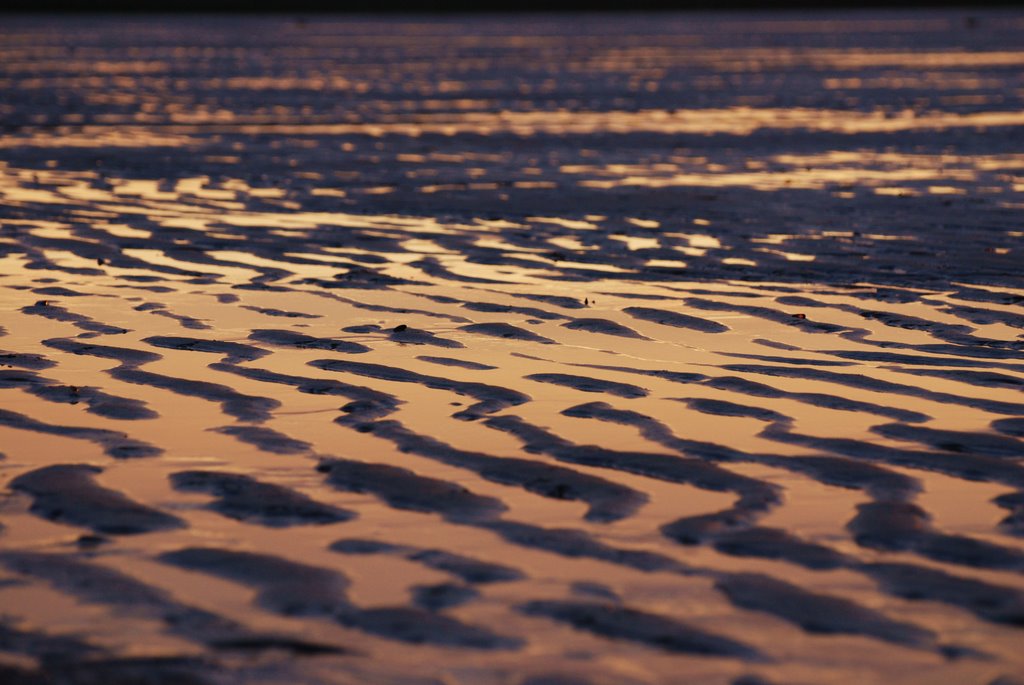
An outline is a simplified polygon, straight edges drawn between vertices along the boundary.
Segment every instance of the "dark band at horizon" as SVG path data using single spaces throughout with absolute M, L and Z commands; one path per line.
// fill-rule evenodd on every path
M 38 0 L 29 6 L 19 5 L 0 6 L 0 13 L 40 13 L 53 12 L 90 14 L 95 13 L 245 13 L 404 14 L 504 13 L 687 12 L 748 11 L 760 14 L 781 11 L 808 11 L 816 13 L 837 10 L 959 8 L 968 13 L 985 8 L 1015 7 L 1020 5 L 1012 0 L 986 0 L 982 5 L 936 0 L 898 0 L 892 3 L 881 0 L 840 0 L 828 3 L 810 0 L 787 0 L 768 4 L 754 0 L 593 0 L 584 4 L 567 0 L 413 0 L 276 0 L 260 2 L 253 0 L 103 0 L 86 4 L 78 0 Z

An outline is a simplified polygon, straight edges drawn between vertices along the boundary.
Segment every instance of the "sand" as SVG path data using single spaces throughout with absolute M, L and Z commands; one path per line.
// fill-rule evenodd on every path
M 636 685 L 640 684 L 1019 683 L 1024 672 L 1024 271 L 1021 13 L 879 13 L 457 17 L 7 17 L 0 29 L 0 517 L 0 681 L 18 683 Z

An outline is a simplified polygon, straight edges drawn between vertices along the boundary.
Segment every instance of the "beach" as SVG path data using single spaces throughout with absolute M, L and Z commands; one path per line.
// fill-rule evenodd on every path
M 1024 13 L 873 12 L 386 16 L 9 15 L 0 30 L 0 682 L 91 684 L 795 685 L 854 683 L 1024 684 L 1024 252 Z

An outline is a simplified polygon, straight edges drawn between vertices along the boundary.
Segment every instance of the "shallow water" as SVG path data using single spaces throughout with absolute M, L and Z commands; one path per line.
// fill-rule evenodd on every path
M 0 676 L 36 681 L 132 683 L 140 676 L 185 683 L 644 683 L 1017 682 L 1024 612 L 1024 280 L 1022 274 L 1021 14 L 934 14 L 601 16 L 460 18 L 9 18 L 0 29 L 0 475 Z

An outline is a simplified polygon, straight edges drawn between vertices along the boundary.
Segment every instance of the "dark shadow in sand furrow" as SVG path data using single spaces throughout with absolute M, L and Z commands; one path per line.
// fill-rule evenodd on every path
M 952 324 L 889 311 L 863 310 L 859 308 L 845 305 L 836 305 L 836 309 L 856 314 L 866 319 L 880 322 L 889 327 L 927 332 L 932 337 L 957 346 L 975 347 L 979 346 L 1021 350 L 1020 342 L 980 337 L 973 335 L 975 328 L 961 324 Z M 981 324 L 1001 323 L 1009 326 L 1024 327 L 1024 318 L 1016 314 L 949 305 L 938 301 L 922 298 L 921 302 L 933 307 L 939 312 L 948 313 Z M 857 331 L 843 334 L 853 338 L 866 338 L 865 332 Z
M 932 369 L 906 368 L 895 366 L 886 366 L 882 368 L 904 374 L 944 379 L 984 388 L 998 388 L 1016 390 L 1024 390 L 1024 377 L 1016 376 L 998 372 L 966 369 Z M 1015 405 L 1022 408 L 1019 413 L 1024 413 L 1023 405 Z
M 511 296 L 558 306 L 567 309 L 582 309 L 586 307 L 585 303 L 580 302 L 578 298 L 564 296 L 541 294 L 510 293 Z
M 503 284 L 503 281 L 493 279 L 457 274 L 446 267 L 437 259 L 433 257 L 424 257 L 407 265 L 419 269 L 425 274 L 434 278 L 440 279 L 445 282 L 474 283 L 498 285 Z
M 807 475 L 823 483 L 835 486 L 862 490 L 875 499 L 899 501 L 912 499 L 922 488 L 920 481 L 904 474 L 877 466 L 877 465 L 843 457 L 817 456 L 787 456 L 767 457 L 760 459 L 763 463 Z
M 54 338 L 42 341 L 43 345 L 72 354 L 93 356 L 117 362 L 121 367 L 134 368 L 144 364 L 158 361 L 162 359 L 161 354 L 128 348 L 92 343 L 84 343 L 77 339 L 63 338 Z
M 961 535 L 944 534 L 933 529 L 927 512 L 913 503 L 880 501 L 857 505 L 857 515 L 846 525 L 855 541 L 863 547 L 887 551 L 911 551 L 937 561 L 979 568 L 1024 570 L 1024 551 Z
M 415 644 L 425 644 L 487 650 L 517 650 L 525 644 L 522 639 L 501 634 L 479 624 L 468 624 L 440 613 L 415 607 L 372 607 L 361 609 L 352 609 L 338 612 L 334 617 L 339 624 L 388 639 Z
M 478 419 L 482 414 L 491 413 L 529 401 L 530 397 L 517 391 L 497 386 L 474 382 L 462 381 L 418 373 L 391 366 L 339 360 L 313 360 L 308 365 L 325 370 L 355 374 L 381 380 L 414 383 L 430 388 L 449 391 L 473 397 L 479 401 L 465 409 L 455 413 L 452 417 L 468 420 Z
M 313 319 L 322 318 L 322 314 L 313 314 L 305 312 L 298 312 L 251 305 L 240 305 L 240 308 L 244 309 L 268 316 L 276 318 L 305 319 Z
M 773 349 L 791 352 L 805 352 L 807 351 L 797 346 L 782 342 L 772 340 L 765 338 L 754 338 L 750 341 L 756 344 Z M 727 353 L 723 353 L 723 356 L 731 356 Z
M 156 456 L 163 453 L 162 449 L 144 442 L 130 438 L 125 433 L 96 428 L 48 424 L 16 412 L 0 409 L 0 424 L 13 428 L 60 436 L 86 440 L 101 446 L 107 455 L 116 458 L 139 458 Z
M 75 219 L 65 226 L 74 237 L 44 237 L 27 231 L 19 237 L 27 259 L 26 268 L 60 272 L 63 276 L 70 274 L 91 277 L 103 276 L 106 272 L 102 268 L 73 266 L 62 258 L 59 263 L 47 257 L 47 250 L 66 250 L 89 262 L 97 261 L 97 267 L 116 259 L 121 267 L 127 263 L 135 264 L 144 269 L 147 265 L 123 254 L 119 244 L 113 244 L 120 237 L 97 226 L 95 217 L 102 216 L 112 217 L 116 214 L 103 211 L 95 212 L 96 205 L 86 203 L 67 212 L 58 212 L 66 221 L 81 212 L 89 216 L 88 220 Z M 45 202 L 39 207 L 48 217 L 53 217 L 53 206 Z M 159 265 L 153 264 L 152 271 L 159 271 Z M 148 219 L 140 218 L 140 223 L 148 223 Z M 59 189 L 58 194 L 65 195 L 64 189 Z
M 33 305 L 22 307 L 20 311 L 26 314 L 40 316 L 52 320 L 70 323 L 76 327 L 91 334 L 123 334 L 128 332 L 126 329 L 101 323 L 87 316 L 70 312 L 66 309 L 42 299 Z
M 781 560 L 808 568 L 820 570 L 841 568 L 850 565 L 850 558 L 824 545 L 806 541 L 783 529 L 754 526 L 731 530 L 725 529 L 710 537 L 712 546 L 722 553 L 742 557 L 751 557 Z M 664 530 L 668 535 L 673 529 L 668 526 Z
M 949 342 L 961 343 L 972 340 L 973 327 L 960 324 L 951 324 L 896 312 L 877 310 L 865 310 L 858 307 L 846 305 L 839 305 L 834 308 L 858 315 L 865 319 L 878 322 L 888 327 L 926 332 L 935 338 Z
M 706 333 L 722 333 L 728 331 L 728 327 L 718 322 L 669 310 L 635 306 L 625 308 L 621 310 L 636 319 L 672 327 L 688 329 Z
M 0 354 L 0 367 L 12 367 L 36 371 L 55 367 L 57 363 L 41 355 L 25 353 L 4 352 Z
M 336 420 L 342 424 L 358 423 L 386 416 L 395 411 L 402 401 L 389 394 L 361 386 L 354 385 L 331 379 L 321 379 L 283 374 L 259 368 L 220 363 L 210 364 L 211 369 L 237 375 L 254 381 L 294 386 L 297 392 L 308 394 L 346 397 L 353 400 L 339 409 L 347 415 Z M 253 433 L 248 433 L 246 437 L 253 437 Z
M 921 354 L 908 354 L 891 352 L 856 350 L 824 350 L 819 352 L 847 360 L 877 362 L 903 366 L 929 366 L 950 367 L 983 368 L 987 369 L 996 368 L 1017 371 L 1024 371 L 1024 364 L 1017 364 L 1000 362 L 990 359 L 981 360 L 977 359 L 952 356 L 937 356 L 938 350 L 929 355 Z M 950 345 L 942 348 L 951 354 L 959 348 Z M 920 346 L 919 350 L 926 353 L 931 346 Z
M 912 422 L 927 421 L 929 417 L 918 412 L 861 401 L 849 399 L 830 394 L 786 391 L 761 383 L 737 376 L 710 377 L 701 373 L 660 370 L 589 364 L 573 364 L 585 368 L 592 368 L 653 377 L 680 384 L 702 384 L 716 389 L 764 398 L 783 398 L 827 409 L 869 413 L 900 421 Z
M 469 585 L 450 582 L 414 585 L 410 589 L 412 597 L 412 603 L 418 608 L 429 611 L 436 612 L 466 604 L 479 598 L 481 594 L 477 589 Z
M 1017 458 L 1024 457 L 1024 441 L 1008 436 L 988 433 L 947 430 L 893 423 L 873 426 L 871 432 L 893 439 L 918 442 L 943 451 L 996 457 Z
M 810 568 L 837 568 L 851 565 L 852 559 L 825 546 L 804 541 L 786 531 L 754 526 L 756 511 L 736 507 L 722 512 L 686 517 L 664 525 L 661 530 L 664 535 L 683 544 L 697 544 L 710 543 L 721 552 L 733 555 L 780 559 Z M 807 474 L 823 482 L 841 486 L 863 489 L 873 496 L 896 502 L 908 500 L 920 489 L 919 483 L 911 478 L 868 464 L 828 457 L 784 457 L 762 456 L 752 457 L 753 461 Z M 956 553 L 966 553 L 964 540 L 933 540 L 931 547 L 942 547 L 947 556 Z
M 952 298 L 967 301 L 991 303 L 1009 305 L 1024 303 L 1024 295 L 1015 293 L 997 290 L 987 290 L 983 288 L 960 285 L 955 291 L 948 295 Z
M 775 559 L 812 569 L 834 569 L 848 566 L 851 561 L 847 556 L 825 545 L 807 541 L 783 529 L 756 526 L 756 521 L 762 512 L 755 508 L 744 506 L 742 501 L 732 508 L 713 513 L 684 517 L 662 525 L 660 530 L 663 535 L 683 545 L 711 544 L 717 551 L 733 556 Z
M 318 647 L 339 653 L 349 651 L 339 647 L 331 647 L 281 635 L 255 632 L 227 618 L 176 601 L 161 589 L 148 585 L 122 572 L 72 556 L 29 552 L 0 552 L 0 564 L 13 572 L 47 582 L 59 591 L 69 594 L 83 602 L 111 607 L 116 613 L 162 621 L 169 631 L 186 639 L 212 647 L 231 649 L 233 643 L 251 642 L 264 645 L 266 649 L 282 648 L 301 653 L 306 645 L 310 648 Z
M 1016 487 L 1024 487 L 1024 467 L 1010 460 L 974 454 L 908 450 L 847 438 L 836 438 L 812 436 L 793 432 L 776 424 L 771 424 L 759 433 L 761 437 L 787 444 L 799 445 L 858 459 L 937 472 L 969 480 L 1001 482 Z
M 459 327 L 462 330 L 471 333 L 490 337 L 547 344 L 555 344 L 554 340 L 540 335 L 526 329 L 504 323 L 475 323 Z
M 183 568 L 214 575 L 254 587 L 259 591 L 256 600 L 259 605 L 281 614 L 299 616 L 325 615 L 350 605 L 347 598 L 348 578 L 335 570 L 306 565 L 278 556 L 216 548 L 192 547 L 159 554 L 158 560 Z
M 405 345 L 424 345 L 450 349 L 461 349 L 466 348 L 464 344 L 456 340 L 441 337 L 429 331 L 411 327 L 401 324 L 386 331 L 380 329 L 380 333 L 386 332 L 390 341 Z
M 723 575 L 714 586 L 725 594 L 733 604 L 745 609 L 768 613 L 799 626 L 811 633 L 864 635 L 897 644 L 913 647 L 931 649 L 935 648 L 935 633 L 914 624 L 893 620 L 878 612 L 845 599 L 807 591 L 789 583 L 759 574 L 744 573 Z
M 446 296 L 421 294 L 421 296 L 436 302 L 447 304 L 457 304 L 463 308 L 472 311 L 490 313 L 515 314 L 531 318 L 546 320 L 560 320 L 572 318 L 565 315 L 533 307 L 500 304 L 492 302 L 472 301 L 467 301 Z
M 1006 435 L 1024 438 L 1024 417 L 1014 417 L 1012 418 L 998 419 L 991 422 L 991 427 L 995 430 Z
M 225 363 L 238 363 L 248 361 L 254 361 L 270 354 L 265 350 L 254 346 L 237 343 L 179 336 L 151 336 L 141 340 L 155 347 L 168 349 L 194 351 L 222 355 Z
M 929 420 L 929 415 L 906 409 L 881 405 L 861 400 L 855 400 L 831 394 L 780 390 L 772 386 L 736 376 L 723 376 L 710 379 L 705 385 L 716 389 L 750 395 L 758 397 L 787 399 L 817 407 L 839 411 L 865 413 L 907 422 L 923 422 Z
M 456 323 L 468 323 L 472 321 L 465 317 L 435 311 L 404 307 L 399 307 L 370 303 L 357 299 L 349 298 L 333 293 L 313 293 L 313 294 L 345 303 L 355 308 L 367 311 L 394 314 L 407 315 L 411 314 L 431 318 L 443 319 Z M 439 297 L 431 295 L 431 299 Z
M 317 470 L 326 474 L 327 482 L 337 489 L 353 492 L 373 494 L 395 508 L 437 514 L 454 521 L 474 521 L 492 519 L 507 509 L 504 503 L 494 498 L 478 495 L 461 486 L 451 482 L 419 475 L 408 469 L 387 464 L 369 463 L 337 458 L 325 458 L 317 465 Z
M 163 242 L 162 253 L 171 259 L 184 263 L 199 264 L 230 269 L 238 269 L 257 272 L 257 276 L 250 277 L 248 282 L 235 284 L 232 288 L 243 289 L 285 291 L 290 289 L 283 286 L 270 284 L 293 275 L 289 270 L 253 263 L 247 260 L 235 260 L 217 256 L 214 253 L 223 241 L 214 242 L 208 238 L 205 242 L 192 239 L 180 242 L 171 239 Z M 272 259 L 277 256 L 274 251 L 259 250 L 259 241 L 254 241 L 248 248 L 258 256 L 261 252 L 268 258 Z M 214 281 L 223 278 L 222 273 L 216 273 L 211 276 Z M 231 229 L 230 225 L 224 224 L 222 228 Z
M 163 263 L 157 260 L 132 257 L 121 247 L 135 247 L 141 245 L 150 246 L 154 236 L 163 234 L 169 230 L 164 226 L 159 226 L 160 230 L 151 232 L 151 237 L 144 242 L 132 240 L 124 242 L 119 241 L 113 245 L 113 249 L 106 250 L 107 254 L 97 255 L 91 255 L 86 258 L 102 257 L 110 267 L 127 270 L 139 270 L 143 272 L 154 272 L 167 275 L 187 278 L 189 283 L 198 279 L 205 282 L 219 278 L 220 274 L 203 272 L 186 269 Z M 153 280 L 169 280 L 162 278 L 147 276 L 133 276 L 129 275 L 119 277 L 123 280 L 134 278 Z M 111 235 L 107 234 L 102 237 L 104 241 L 110 240 Z M 154 222 L 151 226 L 155 229 L 158 225 Z
M 182 328 L 193 330 L 211 330 L 213 327 L 203 321 L 190 316 L 178 314 L 172 312 L 165 309 L 155 309 L 150 312 L 154 315 L 162 316 L 177 321 Z
M 339 571 L 302 564 L 272 555 L 208 548 L 188 548 L 160 555 L 160 561 L 188 569 L 217 576 L 258 589 L 257 603 L 271 611 L 290 616 L 320 616 L 332 619 L 342 625 L 401 642 L 481 649 L 516 649 L 523 645 L 521 640 L 501 635 L 479 625 L 470 625 L 440 614 L 411 607 L 382 607 L 360 608 L 349 601 L 347 594 L 348 580 Z
M 742 418 L 750 418 L 771 423 L 777 423 L 788 425 L 793 423 L 793 418 L 770 409 L 755 406 L 743 405 L 728 401 L 705 398 L 670 398 L 676 401 L 682 402 L 690 409 L 704 414 Z
M 8 624 L 9 618 L 0 619 L 0 651 L 28 656 L 45 663 L 57 661 L 72 662 L 84 659 L 93 659 L 105 653 L 104 649 L 75 637 L 63 635 L 50 635 L 43 632 L 18 628 Z M 10 682 L 14 685 L 34 685 L 32 681 L 4 680 L 3 666 L 0 666 L 0 681 Z M 47 681 L 41 679 L 37 682 L 41 685 Z
M 120 381 L 158 388 L 189 397 L 195 397 L 220 404 L 223 412 L 243 421 L 259 423 L 271 419 L 271 412 L 282 405 L 279 401 L 272 398 L 246 395 L 222 384 L 184 379 L 132 368 L 116 368 L 109 371 L 110 375 Z
M 184 527 L 185 522 L 177 517 L 133 501 L 121 492 L 103 487 L 95 482 L 95 476 L 103 471 L 95 466 L 66 464 L 49 466 L 26 473 L 12 480 L 9 487 L 28 493 L 34 499 L 29 511 L 53 521 L 89 528 L 98 533 L 127 535 Z
M 930 301 L 929 304 L 938 305 L 939 311 L 948 313 L 978 325 L 990 325 L 996 323 L 1019 329 L 1024 328 L 1024 316 L 1013 312 L 983 308 L 935 302 Z
M 659 531 L 666 537 L 682 545 L 701 545 L 713 540 L 719 536 L 752 528 L 764 511 L 746 507 L 734 507 L 720 511 L 683 517 L 662 525 Z
M 608 319 L 598 318 L 576 318 L 569 322 L 562 324 L 564 328 L 592 333 L 635 339 L 646 340 L 651 339 L 628 327 Z
M 750 661 L 765 661 L 765 657 L 755 648 L 722 635 L 698 629 L 675 619 L 626 607 L 596 602 L 572 600 L 538 600 L 525 603 L 517 607 L 523 613 L 533 616 L 541 616 L 569 624 L 576 628 L 608 638 L 626 640 L 674 653 L 735 658 Z
M 694 570 L 669 556 L 649 551 L 624 549 L 608 545 L 580 530 L 568 528 L 548 528 L 521 522 L 506 520 L 493 520 L 474 524 L 480 527 L 492 531 L 511 544 L 545 551 L 565 557 L 594 559 L 645 572 L 665 572 L 690 575 Z
M 869 563 L 858 566 L 857 570 L 872 578 L 889 594 L 916 601 L 935 601 L 962 608 L 987 621 L 1024 627 L 1024 592 L 1018 589 L 993 584 L 975 579 L 958 577 L 937 569 L 903 563 Z
M 488 419 L 484 422 L 488 427 L 512 434 L 523 443 L 527 451 L 547 454 L 558 461 L 631 473 L 669 482 L 689 484 L 699 488 L 715 491 L 734 492 L 739 495 L 738 506 L 755 510 L 764 510 L 780 501 L 778 488 L 770 484 L 733 473 L 719 466 L 701 460 L 657 453 L 612 450 L 594 445 L 578 445 L 514 416 L 501 416 Z
M 346 272 L 337 274 L 335 279 L 331 280 L 311 277 L 297 279 L 292 282 L 296 285 L 310 285 L 325 289 L 329 291 L 354 289 L 359 290 L 386 290 L 395 285 L 427 285 L 426 283 L 388 275 L 381 271 L 359 267 L 353 267 Z
M 951 404 L 970 407 L 997 414 L 1024 414 L 1024 404 L 990 400 L 982 398 L 965 397 L 892 382 L 857 374 L 841 373 L 817 369 L 768 365 L 740 364 L 727 364 L 720 368 L 730 371 L 804 380 L 812 380 L 825 382 L 831 385 L 843 385 L 862 390 L 915 397 L 945 404 Z
M 105 372 L 120 381 L 163 389 L 178 394 L 219 403 L 225 413 L 244 421 L 261 422 L 270 418 L 270 412 L 280 406 L 280 402 L 270 398 L 245 395 L 227 386 L 209 382 L 183 379 L 143 370 L 138 367 L 144 364 L 160 360 L 161 355 L 132 349 L 85 343 L 64 338 L 43 341 L 44 345 L 70 353 L 94 356 L 117 361 L 119 365 Z
M 211 471 L 186 471 L 172 474 L 169 479 L 176 490 L 188 492 L 202 492 L 217 498 L 206 507 L 232 519 L 273 527 L 315 524 L 322 525 L 350 520 L 355 516 L 353 512 L 316 501 L 294 490 L 274 484 L 262 482 L 245 475 Z
M 555 385 L 585 392 L 608 394 L 629 399 L 645 397 L 650 393 L 644 388 L 630 384 L 570 374 L 556 373 L 538 373 L 525 376 L 527 380 Z
M 1006 533 L 1020 537 L 1024 537 L 1024 490 L 1005 494 L 997 497 L 992 500 L 993 503 L 1002 508 L 1007 509 L 1010 513 L 999 522 L 999 527 Z
M 237 425 L 207 429 L 211 431 L 231 436 L 242 442 L 253 445 L 266 452 L 276 454 L 301 454 L 309 452 L 313 446 L 309 443 L 292 438 L 278 431 L 262 426 Z
M 430 568 L 450 574 L 467 583 L 474 584 L 485 584 L 516 581 L 526 577 L 523 572 L 510 566 L 483 561 L 470 557 L 440 549 L 415 547 L 406 545 L 394 545 L 389 543 L 362 539 L 342 539 L 331 544 L 329 549 L 338 553 L 354 555 L 383 554 L 395 555 L 423 565 Z
M 803 316 L 799 316 L 772 308 L 754 305 L 743 305 L 690 297 L 685 299 L 686 304 L 697 309 L 708 311 L 736 312 L 768 320 L 797 328 L 808 333 L 837 333 L 850 330 L 849 327 L 811 320 Z
M 147 407 L 145 401 L 111 395 L 91 386 L 72 386 L 63 384 L 30 371 L 10 370 L 0 370 L 0 389 L 17 387 L 45 401 L 75 405 L 83 403 L 89 413 L 117 420 L 136 420 L 158 418 L 158 414 Z
M 793 357 L 747 353 L 729 352 L 718 352 L 721 356 L 734 358 L 804 366 L 827 367 L 847 367 L 856 366 L 856 363 L 852 361 L 842 361 L 828 360 L 800 357 Z M 803 351 L 795 347 L 793 351 Z M 766 342 L 762 340 L 761 343 Z
M 645 439 L 683 453 L 687 456 L 696 457 L 713 461 L 749 461 L 750 455 L 726 446 L 708 442 L 691 440 L 678 437 L 662 422 L 636 411 L 617 409 L 604 402 L 596 401 L 573 406 L 562 411 L 562 415 L 577 418 L 593 419 L 635 427 Z
M 396 421 L 381 421 L 362 425 L 358 428 L 393 442 L 401 451 L 412 453 L 454 466 L 471 470 L 486 480 L 506 485 L 517 486 L 535 494 L 553 499 L 582 501 L 590 506 L 585 518 L 592 521 L 610 522 L 628 517 L 646 502 L 647 498 L 643 493 L 607 480 L 562 467 L 532 460 L 510 457 L 498 457 L 480 452 L 462 450 L 430 437 L 412 432 Z
M 662 572 L 708 576 L 717 580 L 716 587 L 724 592 L 729 600 L 739 607 L 767 612 L 811 632 L 861 634 L 897 644 L 929 648 L 946 654 L 946 647 L 935 647 L 932 633 L 913 624 L 891 620 L 882 614 L 845 599 L 806 591 L 788 583 L 764 575 L 720 573 L 688 567 L 670 558 L 656 553 L 621 549 L 606 545 L 578 530 L 547 528 L 511 521 L 501 520 L 482 524 L 513 544 L 546 551 L 566 557 L 595 559 L 646 572 Z M 1001 605 L 994 607 L 990 620 L 1016 621 L 1019 593 L 1015 590 L 1016 598 L 1001 590 L 973 587 L 968 580 L 962 587 L 974 594 L 956 597 L 950 596 L 957 583 L 947 588 L 934 579 L 926 577 L 924 591 L 927 598 L 962 606 L 980 592 L 997 598 Z M 780 558 L 817 569 L 846 568 L 863 572 L 876 579 L 881 573 L 852 559 L 837 555 L 826 548 L 810 547 L 795 538 L 797 552 Z M 894 581 L 882 584 L 882 589 L 896 596 L 905 596 Z M 753 555 L 776 559 L 781 557 L 773 553 Z
M 959 317 L 979 326 L 990 326 L 995 323 L 1017 329 L 1024 329 L 1024 316 L 1014 312 L 995 309 L 989 309 L 982 307 L 969 307 L 961 305 L 953 305 L 948 304 L 938 306 L 938 310 Z
M 485 302 L 463 302 L 460 306 L 471 311 L 490 313 L 515 314 L 532 318 L 547 320 L 562 320 L 570 318 L 564 315 L 533 307 L 525 307 Z
M 323 338 L 311 336 L 287 330 L 275 329 L 255 329 L 250 332 L 249 339 L 258 342 L 278 346 L 299 349 L 314 349 L 348 353 L 362 353 L 370 351 L 369 347 L 358 343 L 334 338 Z M 224 359 L 229 363 L 236 363 L 243 360 Z
M 52 685 L 56 683 L 72 685 L 133 685 L 141 683 L 184 685 L 215 685 L 224 670 L 208 658 L 177 656 L 114 656 L 109 653 L 69 656 L 49 655 L 39 661 L 38 667 L 30 669 L 14 665 L 0 665 L 0 678 L 7 685 Z M 283 641 L 279 644 L 268 645 L 267 649 L 279 648 L 288 649 Z M 343 653 L 343 650 L 331 650 L 332 653 Z M 297 653 L 305 653 L 300 650 L 293 650 Z
M 1024 351 L 1024 341 L 1010 340 L 986 339 L 968 336 L 957 338 L 956 342 L 930 343 L 910 343 L 888 340 L 878 340 L 873 337 L 871 331 L 856 328 L 840 334 L 841 337 L 861 345 L 880 348 L 908 350 L 915 353 L 989 360 L 1008 360 L 1019 361 Z
M 650 369 L 641 369 L 620 366 L 578 363 L 569 365 L 577 367 L 619 372 L 628 374 L 654 377 L 680 384 L 701 383 L 709 380 L 707 375 L 700 373 Z
M 447 357 L 442 357 L 423 355 L 415 357 L 419 360 L 443 366 L 449 366 L 472 370 L 493 370 L 500 367 L 466 360 Z

